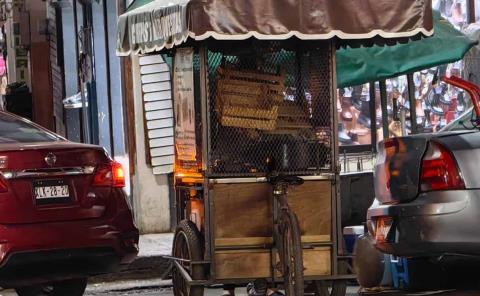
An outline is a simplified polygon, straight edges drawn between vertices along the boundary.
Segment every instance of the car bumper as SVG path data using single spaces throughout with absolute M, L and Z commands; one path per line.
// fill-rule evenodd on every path
M 133 221 L 128 210 L 110 219 L 97 219 L 61 222 L 14 225 L 0 225 L 0 286 L 17 286 L 25 280 L 29 283 L 37 281 L 54 280 L 83 277 L 115 271 L 120 265 L 131 263 L 138 253 L 138 243 L 139 233 L 133 224 L 125 221 Z
M 120 264 L 122 258 L 112 248 L 84 248 L 80 249 L 68 249 L 22 252 L 11 253 L 4 262 L 0 270 L 0 286 L 3 288 L 9 288 L 48 282 L 79 278 L 84 278 L 93 275 L 115 271 Z
M 463 190 L 461 191 L 444 191 L 423 193 L 413 202 L 395 205 L 374 205 L 369 209 L 367 217 L 367 224 L 370 233 L 375 239 L 376 247 L 382 252 L 406 257 L 415 256 L 460 255 L 480 255 L 480 234 L 478 209 L 480 209 L 480 190 Z M 387 235 L 383 238 L 377 234 L 377 221 L 387 218 L 391 219 L 392 223 Z

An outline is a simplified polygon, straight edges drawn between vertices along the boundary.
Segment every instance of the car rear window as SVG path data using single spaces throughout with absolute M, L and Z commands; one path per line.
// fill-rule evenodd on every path
M 13 143 L 48 142 L 52 142 L 61 140 L 61 138 L 52 133 L 46 131 L 33 125 L 28 122 L 6 113 L 0 112 L 0 143 Z

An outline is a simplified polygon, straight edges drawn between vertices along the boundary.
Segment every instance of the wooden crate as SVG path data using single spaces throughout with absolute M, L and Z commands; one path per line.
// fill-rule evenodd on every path
M 272 243 L 273 214 L 272 209 L 273 203 L 272 188 L 270 184 L 262 183 L 247 183 L 243 184 L 216 184 L 212 186 L 210 193 L 213 200 L 212 220 L 213 224 L 214 242 L 216 248 L 215 255 L 215 269 L 218 279 L 269 277 L 271 272 L 270 267 L 270 247 Z M 318 243 L 328 243 L 332 241 L 332 208 L 331 201 L 333 184 L 329 181 L 306 181 L 303 185 L 290 188 L 288 197 L 290 206 L 297 216 L 299 221 L 302 242 L 314 245 Z M 328 275 L 331 271 L 331 247 L 316 247 L 312 250 L 304 249 L 304 257 L 305 275 Z M 258 248 L 251 250 L 244 250 L 246 246 Z M 227 246 L 229 250 L 223 250 Z
M 230 69 L 219 68 L 218 73 L 216 102 L 221 124 L 227 126 L 246 128 L 253 128 L 265 130 L 271 130 L 275 128 L 275 124 L 278 114 L 278 106 L 283 99 L 283 92 L 285 88 L 283 84 L 284 78 L 283 74 L 278 75 L 266 74 L 249 71 L 242 71 Z
M 211 191 L 214 201 L 214 229 L 216 244 L 224 245 L 246 245 L 267 242 L 271 242 L 273 222 L 272 204 L 273 200 L 271 185 L 264 183 L 246 183 L 244 184 L 216 184 Z M 289 188 L 289 204 L 298 217 L 303 242 L 327 242 L 331 240 L 331 210 L 331 203 L 332 185 L 330 181 L 307 181 L 302 185 Z
M 308 117 L 306 111 L 302 107 L 297 104 L 290 102 L 283 102 L 279 107 L 277 122 L 277 131 L 283 131 L 287 132 L 292 130 L 307 129 L 311 129 L 312 127 L 308 121 Z
M 261 249 L 254 249 L 252 250 L 237 250 L 219 251 L 215 252 L 215 273 L 217 279 L 245 279 L 268 278 L 272 278 L 271 261 L 271 254 L 269 250 Z M 331 247 L 318 247 L 310 249 L 303 249 L 304 267 L 304 276 L 324 276 L 331 275 Z M 277 272 L 276 277 L 281 277 L 281 273 Z

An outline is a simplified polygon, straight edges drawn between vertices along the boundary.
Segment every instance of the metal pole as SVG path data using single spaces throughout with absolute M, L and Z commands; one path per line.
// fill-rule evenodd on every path
M 380 95 L 381 103 L 382 115 L 383 135 L 384 139 L 385 139 L 389 138 L 388 121 L 387 99 L 386 82 L 387 81 L 383 80 L 382 79 L 379 83 L 380 87 Z
M 475 21 L 475 0 L 468 0 L 467 3 L 467 22 L 470 23 L 474 23 Z
M 405 121 L 406 123 L 406 109 L 402 107 L 399 113 L 400 113 L 401 132 L 402 137 L 407 135 Z
M 377 135 L 376 113 L 376 93 L 375 84 L 376 83 L 372 82 L 368 85 L 370 85 L 370 96 L 369 107 L 371 123 L 371 142 L 372 148 L 374 152 L 376 151 Z
M 416 107 L 415 88 L 413 74 L 414 73 L 410 73 L 408 74 L 407 75 L 408 97 L 410 105 L 410 112 L 411 130 L 411 134 L 418 134 L 417 125 Z
M 333 134 L 333 141 L 332 145 L 334 156 L 334 166 L 335 180 L 332 184 L 334 187 L 332 191 L 332 225 L 333 229 L 332 233 L 333 237 L 332 243 L 333 250 L 332 254 L 333 259 L 332 266 L 333 275 L 338 275 L 338 254 L 344 254 L 343 245 L 338 243 L 343 234 L 341 216 L 340 182 L 339 148 L 338 133 L 338 114 L 336 111 L 336 96 L 337 92 L 336 69 L 336 49 L 335 42 L 331 41 L 329 48 L 331 56 L 330 72 L 331 74 L 331 100 L 332 108 L 331 115 L 333 119 L 333 124 L 332 128 Z

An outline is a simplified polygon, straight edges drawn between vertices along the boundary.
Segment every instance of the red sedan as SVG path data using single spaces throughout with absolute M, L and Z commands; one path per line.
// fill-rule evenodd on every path
M 124 191 L 125 177 L 121 165 L 111 159 L 101 147 L 70 142 L 55 134 L 35 124 L 6 112 L 0 112 L 0 287 L 15 288 L 19 295 L 84 295 L 87 276 L 113 271 L 122 264 L 131 262 L 138 252 L 138 231 L 134 224 L 131 211 L 128 205 Z

